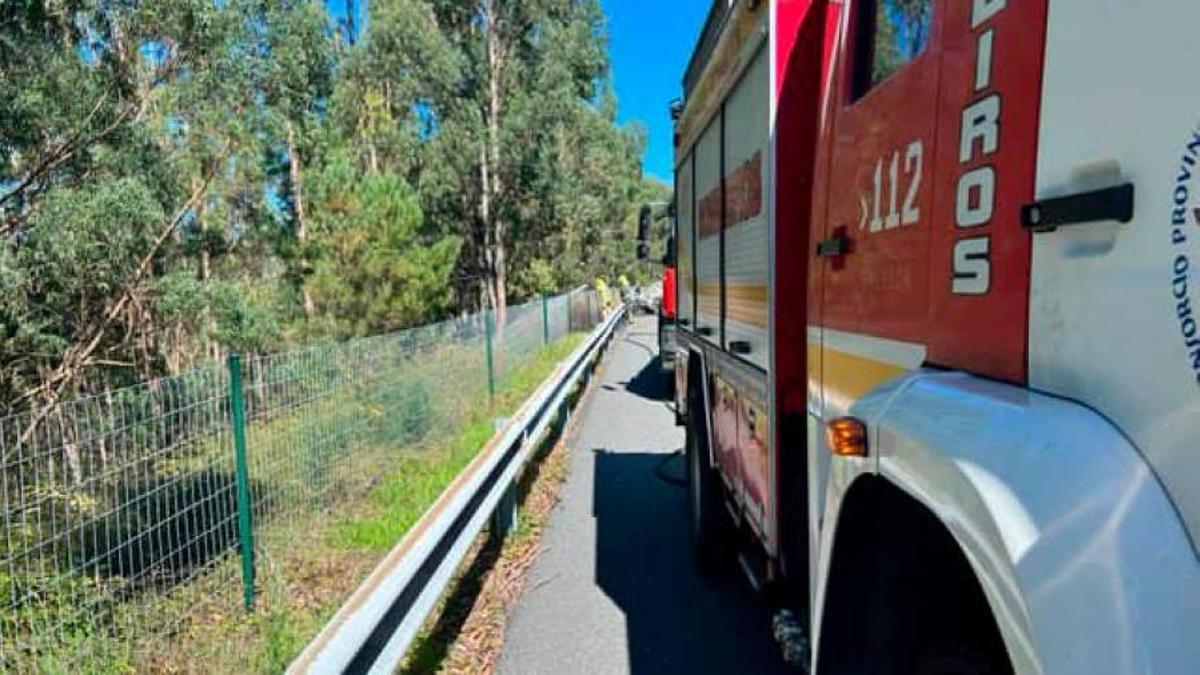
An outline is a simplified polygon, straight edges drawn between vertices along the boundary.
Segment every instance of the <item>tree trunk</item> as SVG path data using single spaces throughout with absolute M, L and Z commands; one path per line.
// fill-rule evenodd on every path
M 211 259 L 208 238 L 208 225 L 205 212 L 205 201 L 199 200 L 195 207 L 195 220 L 200 236 L 199 258 L 197 262 L 197 278 L 202 284 L 206 284 L 211 277 Z M 207 334 L 203 338 L 204 350 L 209 358 L 215 359 L 219 357 L 219 345 L 210 337 L 215 334 L 216 322 L 210 306 L 206 310 L 205 326 Z M 193 190 L 198 190 L 200 185 L 200 179 L 193 179 Z
M 199 258 L 197 264 L 197 280 L 203 282 L 207 281 L 210 277 L 210 257 L 208 249 L 207 232 L 207 222 L 205 216 L 205 205 L 202 199 L 196 204 L 195 211 L 195 220 L 200 236 L 200 240 Z M 199 183 L 199 179 L 193 179 L 192 184 L 193 190 L 197 190 Z
M 506 250 L 503 239 L 503 230 L 497 226 L 497 234 L 494 244 L 493 263 L 494 269 L 493 278 L 495 298 L 497 313 L 497 326 L 506 326 L 507 311 L 506 270 Z
M 483 192 L 481 213 L 485 232 L 485 255 L 487 266 L 485 277 L 492 307 L 495 311 L 495 323 L 498 331 L 502 330 L 506 322 L 507 307 L 506 284 L 505 228 L 498 213 L 497 203 L 502 190 L 499 174 L 501 151 L 500 143 L 501 85 L 504 59 L 501 30 L 494 0 L 484 0 L 488 66 L 488 84 L 486 114 L 487 132 L 482 161 Z
M 480 245 L 479 249 L 482 255 L 482 286 L 486 300 L 485 309 L 495 309 L 494 274 L 492 236 L 492 218 L 491 175 L 489 155 L 486 142 L 480 149 L 480 176 L 481 184 L 479 209 L 480 227 L 477 235 L 480 239 Z
M 292 191 L 295 234 L 303 255 L 304 245 L 307 240 L 307 226 L 304 199 L 302 166 L 293 122 L 288 119 L 286 127 L 287 134 L 286 138 L 288 154 L 290 179 Z M 303 310 L 306 318 L 311 319 L 315 313 L 315 304 L 309 291 L 301 280 L 301 287 Z
M 346 0 L 345 5 L 346 18 L 345 20 L 347 39 L 348 44 L 352 47 L 357 43 L 357 35 L 358 31 L 356 22 L 357 4 L 354 0 Z

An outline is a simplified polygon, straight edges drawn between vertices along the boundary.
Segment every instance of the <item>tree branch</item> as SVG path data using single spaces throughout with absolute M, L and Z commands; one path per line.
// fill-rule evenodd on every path
M 25 177 L 11 190 L 5 194 L 0 196 L 0 206 L 10 200 L 35 181 L 37 177 L 46 171 L 73 145 L 83 136 L 84 132 L 101 109 L 108 97 L 107 91 L 100 98 L 75 132 L 40 160 L 27 172 Z
M 215 162 L 174 216 L 162 230 L 123 286 L 120 294 L 98 323 L 94 324 L 82 340 L 67 350 L 60 365 L 36 388 L 22 396 L 20 400 L 29 400 L 39 396 L 44 397 L 45 403 L 32 417 L 28 426 L 21 435 L 18 444 L 25 444 L 38 426 L 57 406 L 65 389 L 88 363 L 107 330 L 133 298 L 136 288 L 151 267 L 157 254 L 205 193 L 215 174 L 219 162 Z
M 114 132 L 136 112 L 138 106 L 134 105 L 126 106 L 109 125 L 85 140 L 84 134 L 92 121 L 102 108 L 108 97 L 108 93 L 104 93 L 75 133 L 39 160 L 11 190 L 0 196 L 0 208 L 22 194 L 32 186 L 71 158 L 82 148 L 102 140 Z M 4 223 L 4 230 L 0 231 L 0 236 L 7 236 L 16 226 L 21 218 L 13 218 Z

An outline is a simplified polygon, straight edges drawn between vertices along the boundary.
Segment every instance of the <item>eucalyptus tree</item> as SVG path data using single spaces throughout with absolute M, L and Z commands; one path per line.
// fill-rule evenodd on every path
M 71 391 L 147 375 L 161 364 L 158 317 L 154 313 L 155 280 L 183 249 L 210 187 L 232 145 L 222 138 L 199 138 L 190 132 L 204 80 L 227 41 L 227 10 L 199 0 L 145 3 L 96 0 L 14 0 L 0 8 L 0 180 L 0 220 L 3 224 L 0 261 L 6 289 L 0 309 L 0 360 L 5 403 L 49 408 Z
M 618 126 L 609 81 L 603 18 L 596 0 L 372 0 L 365 25 L 334 21 L 320 0 L 9 0 L 0 4 L 0 405 L 50 410 L 66 396 L 180 371 L 229 349 L 263 349 L 311 338 L 358 335 L 440 318 L 453 311 L 494 307 L 502 321 L 510 294 L 522 297 L 626 269 L 634 250 L 620 238 L 639 198 L 641 134 Z M 356 18 L 354 2 L 338 1 Z
M 262 134 L 267 146 L 264 150 L 277 180 L 274 187 L 290 237 L 283 240 L 282 252 L 290 263 L 290 279 L 299 292 L 304 316 L 311 318 L 315 310 L 311 295 L 304 286 L 304 279 L 312 270 L 311 256 L 308 250 L 309 229 L 305 176 L 309 166 L 318 161 L 319 144 L 325 137 L 338 60 L 333 23 L 323 5 L 309 0 L 259 0 L 253 3 L 253 22 L 262 32 L 260 48 L 254 51 L 253 72 L 260 95 L 263 124 Z
M 596 217 L 613 217 L 602 208 L 574 224 L 560 218 L 563 192 L 573 192 L 596 145 L 614 145 L 633 153 L 635 142 L 617 127 L 605 100 L 608 71 L 602 14 L 596 0 L 431 0 L 438 22 L 456 49 L 460 66 L 457 81 L 437 107 L 437 133 L 430 145 L 442 172 L 456 174 L 456 191 L 436 194 L 436 217 L 459 221 L 466 243 L 459 273 L 479 290 L 478 304 L 495 308 L 502 324 L 512 283 L 511 269 L 518 269 L 517 291 L 527 293 L 548 282 L 547 240 L 558 236 L 564 228 L 596 229 Z M 604 179 L 635 185 L 639 173 L 633 163 L 602 161 L 595 169 L 605 173 Z M 558 265 L 579 262 L 579 258 L 554 261 Z M 523 271 L 535 267 L 542 272 L 531 274 Z M 602 130 L 590 123 L 600 119 Z

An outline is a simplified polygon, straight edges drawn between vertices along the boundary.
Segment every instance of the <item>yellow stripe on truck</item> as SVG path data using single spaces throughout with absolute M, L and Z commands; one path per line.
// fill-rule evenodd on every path
M 823 386 L 827 396 L 839 398 L 849 404 L 890 380 L 907 372 L 908 368 L 826 347 L 821 350 Z

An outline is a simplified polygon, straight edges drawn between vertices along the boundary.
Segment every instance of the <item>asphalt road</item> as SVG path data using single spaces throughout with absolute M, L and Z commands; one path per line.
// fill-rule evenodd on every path
M 683 430 L 675 426 L 663 378 L 659 375 L 654 317 L 634 321 L 614 342 L 595 388 L 579 413 L 583 416 L 570 443 L 572 468 L 542 541 L 542 552 L 526 581 L 526 590 L 510 620 L 498 671 L 515 675 L 607 673 L 786 673 L 770 633 L 770 615 L 736 572 L 714 580 L 699 575 L 688 547 L 685 489 L 669 479 L 683 480 L 683 460 L 670 454 L 683 446 Z

